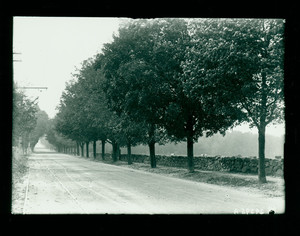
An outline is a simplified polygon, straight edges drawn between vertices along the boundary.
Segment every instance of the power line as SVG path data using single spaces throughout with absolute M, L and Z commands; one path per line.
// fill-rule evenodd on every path
M 16 54 L 21 55 L 22 53 L 17 52 L 13 52 L 13 54 Z M 13 62 L 22 62 L 22 60 L 13 60 Z
M 47 87 L 17 87 L 15 88 L 26 89 L 39 89 L 39 90 L 43 89 L 47 90 L 49 88 Z

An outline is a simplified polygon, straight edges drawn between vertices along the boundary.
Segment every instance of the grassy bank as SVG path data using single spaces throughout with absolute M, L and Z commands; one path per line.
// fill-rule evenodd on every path
M 12 167 L 12 176 L 13 182 L 18 182 L 22 180 L 22 178 L 26 173 L 28 169 L 27 162 L 27 156 L 23 155 L 21 150 L 18 148 L 13 147 Z
M 26 155 L 23 155 L 21 149 L 15 148 L 14 146 L 12 153 L 13 154 L 12 159 L 12 213 L 21 213 L 22 211 L 24 199 L 25 185 L 26 185 L 25 180 L 25 176 L 28 170 L 28 159 Z
M 223 172 L 215 171 L 206 171 L 196 170 L 192 173 L 189 173 L 186 168 L 171 167 L 161 166 L 157 166 L 157 168 L 151 168 L 149 164 L 139 163 L 133 163 L 132 165 L 128 165 L 127 162 L 121 161 L 113 162 L 109 159 L 104 161 L 99 158 L 95 159 L 91 158 L 89 159 L 92 160 L 114 165 L 121 166 L 128 168 L 140 170 L 150 172 L 167 176 L 199 182 L 229 187 L 239 190 L 256 193 L 261 193 L 269 197 L 283 197 L 285 192 L 284 187 L 284 181 L 283 177 L 273 177 L 269 176 L 267 177 L 268 183 L 264 184 L 258 183 L 258 179 L 257 175 L 240 173 Z

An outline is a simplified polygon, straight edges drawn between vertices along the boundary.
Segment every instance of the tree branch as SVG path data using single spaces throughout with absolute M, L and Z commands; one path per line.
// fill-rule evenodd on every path
M 106 141 L 111 144 L 112 144 L 112 141 L 108 139 Z
M 256 119 L 255 118 L 255 117 L 248 106 L 245 104 L 247 103 L 241 102 L 244 109 L 246 109 L 250 116 L 250 117 L 255 125 L 257 126 L 255 127 L 259 127 L 259 125 Z M 244 95 L 242 95 L 244 98 L 246 101 L 246 97 L 245 99 Z
M 267 108 L 273 104 L 277 101 L 281 92 L 276 93 L 276 96 L 275 96 L 273 101 L 268 104 L 266 104 L 266 106 Z

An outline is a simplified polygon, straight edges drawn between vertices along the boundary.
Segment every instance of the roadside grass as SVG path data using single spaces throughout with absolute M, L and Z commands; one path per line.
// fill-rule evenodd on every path
M 12 153 L 12 212 L 15 213 L 20 213 L 22 208 L 22 203 L 23 203 L 22 199 L 21 199 L 25 190 L 25 182 L 24 178 L 29 169 L 28 164 L 28 160 L 27 156 L 23 155 L 21 150 L 17 148 L 14 147 Z
M 241 173 L 224 172 L 212 171 L 204 171 L 197 169 L 192 173 L 188 172 L 187 168 L 170 167 L 157 165 L 157 168 L 151 168 L 150 164 L 144 163 L 133 163 L 132 165 L 128 165 L 126 161 L 120 161 L 114 162 L 110 159 L 104 161 L 100 158 L 95 159 L 89 158 L 92 160 L 105 163 L 128 168 L 140 170 L 172 177 L 189 180 L 197 182 L 219 185 L 228 187 L 248 192 L 259 193 L 263 194 L 268 197 L 283 197 L 285 194 L 284 185 L 284 181 L 283 177 L 279 177 L 267 176 L 267 183 L 263 184 L 259 184 L 257 175 Z
M 13 148 L 12 157 L 12 179 L 14 184 L 14 182 L 16 183 L 22 181 L 22 177 L 27 173 L 28 169 L 28 160 L 27 156 L 22 154 L 21 150 L 20 150 L 17 148 Z

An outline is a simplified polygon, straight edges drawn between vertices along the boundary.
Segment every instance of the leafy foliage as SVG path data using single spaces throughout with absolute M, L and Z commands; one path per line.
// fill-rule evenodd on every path
M 224 135 L 227 129 L 245 121 L 258 128 L 260 136 L 259 151 L 260 160 L 264 160 L 264 136 L 265 128 L 269 123 L 281 121 L 283 117 L 283 20 L 247 19 L 163 19 L 130 21 L 120 27 L 118 33 L 113 36 L 113 41 L 104 45 L 103 51 L 94 58 L 84 61 L 81 68 L 74 76 L 74 80 L 68 84 L 62 96 L 57 117 L 56 129 L 70 139 L 82 142 L 94 141 L 99 139 L 108 141 L 113 144 L 114 154 L 118 147 L 144 143 L 148 143 L 150 150 L 151 166 L 155 168 L 155 143 L 163 143 L 168 139 L 176 142 L 187 141 L 187 147 L 189 170 L 193 171 L 193 144 L 203 135 L 210 136 L 218 132 Z M 263 169 L 262 161 L 259 168 Z
M 38 142 L 41 137 L 47 132 L 49 124 L 49 120 L 48 116 L 46 112 L 39 109 L 38 110 L 35 115 L 36 117 L 36 125 L 30 136 L 30 146 L 33 152 L 35 146 Z
M 259 177 L 261 182 L 265 182 L 264 165 L 265 133 L 266 126 L 271 122 L 277 122 L 283 119 L 283 54 L 284 50 L 283 41 L 283 20 L 277 20 L 219 19 L 202 19 L 197 22 L 191 22 L 191 32 L 194 44 L 187 55 L 187 59 L 183 65 L 185 74 L 189 76 L 192 81 L 197 81 L 198 85 L 193 88 L 203 90 L 203 95 L 213 98 L 210 104 L 210 108 L 216 105 L 217 110 L 227 104 L 224 115 L 239 114 L 232 119 L 250 122 L 250 127 L 257 126 L 259 133 L 259 171 Z M 238 113 L 235 112 L 237 107 Z
M 57 121 L 54 119 L 50 120 L 49 121 L 49 128 L 46 133 L 46 139 L 49 143 L 55 147 L 58 152 L 62 151 L 64 147 L 73 147 L 75 146 L 75 142 L 65 137 L 61 134 L 56 131 L 55 129 L 56 123 Z
M 18 144 L 19 138 L 21 138 L 21 143 L 23 150 L 24 153 L 27 153 L 27 149 L 29 144 L 30 139 L 30 135 L 34 129 L 36 125 L 36 116 L 35 116 L 38 108 L 35 101 L 32 101 L 26 97 L 24 93 L 15 89 L 16 85 L 13 88 L 13 145 L 17 146 Z

